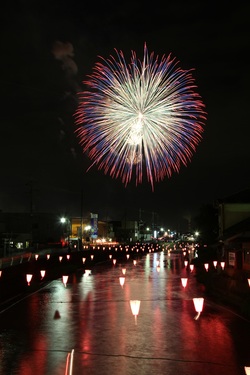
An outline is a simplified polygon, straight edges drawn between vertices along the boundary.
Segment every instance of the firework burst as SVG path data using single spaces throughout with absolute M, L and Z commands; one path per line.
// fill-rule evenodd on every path
M 206 115 L 201 97 L 197 92 L 191 70 L 184 70 L 179 67 L 179 62 L 170 55 L 160 58 L 153 53 L 149 54 L 145 43 L 143 60 L 138 60 L 136 53 L 132 51 L 130 63 L 126 63 L 123 53 L 116 50 L 116 59 L 112 56 L 106 60 L 101 57 L 94 67 L 92 73 L 84 83 L 89 88 L 79 94 L 79 103 L 75 115 L 76 133 L 83 150 L 93 162 L 90 167 L 95 165 L 114 178 L 121 178 L 125 186 L 134 178 L 136 185 L 143 182 L 144 174 L 154 191 L 154 183 L 171 176 L 173 172 L 179 172 L 182 164 L 186 166 L 190 161 L 202 137 Z

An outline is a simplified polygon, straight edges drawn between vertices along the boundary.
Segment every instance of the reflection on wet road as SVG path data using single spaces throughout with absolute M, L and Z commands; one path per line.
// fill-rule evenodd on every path
M 49 282 L 38 291 L 12 304 L 0 313 L 0 375 L 64 375 L 69 352 L 74 351 L 72 375 L 136 375 L 155 374 L 174 375 L 178 374 L 189 375 L 244 375 L 244 365 L 249 365 L 250 349 L 249 341 L 250 333 L 250 323 L 229 310 L 210 301 L 204 295 L 201 285 L 197 284 L 194 272 L 188 271 L 179 258 L 171 259 L 163 252 L 151 253 L 137 259 L 136 265 L 130 258 L 126 261 L 95 266 L 88 276 L 83 268 L 70 276 L 64 285 L 62 278 Z M 204 307 L 198 320 L 194 319 L 196 313 L 193 301 L 193 297 L 204 297 Z M 133 315 L 130 300 L 140 300 L 138 315 Z M 187 278 L 187 286 L 182 286 L 181 277 Z M 120 282 L 120 277 L 125 277 L 124 284 Z

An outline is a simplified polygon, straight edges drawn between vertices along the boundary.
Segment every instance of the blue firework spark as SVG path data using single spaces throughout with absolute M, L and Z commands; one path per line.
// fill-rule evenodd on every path
M 166 176 L 170 178 L 173 172 L 179 173 L 181 166 L 189 163 L 198 145 L 202 138 L 206 117 L 205 107 L 200 96 L 196 91 L 195 81 L 192 75 L 192 70 L 184 70 L 180 68 L 178 61 L 170 55 L 159 58 L 153 51 L 150 55 L 145 43 L 143 60 L 139 60 L 135 52 L 131 51 L 131 61 L 127 63 L 122 52 L 115 50 L 116 58 L 112 55 L 107 59 L 100 57 L 100 61 L 95 64 L 92 74 L 83 83 L 87 86 L 87 90 L 79 93 L 79 103 L 75 115 L 76 133 L 84 153 L 87 153 L 92 162 L 91 166 L 95 165 L 114 178 L 120 178 L 125 185 L 134 180 L 136 184 L 142 183 L 145 175 L 153 190 L 155 183 L 163 180 Z

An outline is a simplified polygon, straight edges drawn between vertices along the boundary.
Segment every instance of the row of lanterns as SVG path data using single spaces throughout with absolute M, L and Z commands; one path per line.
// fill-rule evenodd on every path
M 193 319 L 198 320 L 203 310 L 204 302 L 204 297 L 198 298 L 193 298 L 193 302 L 196 313 L 197 313 Z M 140 307 L 141 301 L 139 300 L 130 300 L 130 305 L 131 311 L 135 319 L 135 324 L 137 324 L 137 318 L 139 314 Z M 125 281 L 126 268 L 122 268 L 122 274 L 124 275 L 119 277 L 119 281 L 122 288 L 124 287 Z M 69 275 L 63 275 L 62 279 L 63 284 L 66 288 L 68 280 Z M 26 274 L 26 280 L 29 287 L 33 276 L 32 274 Z M 181 281 L 183 288 L 185 289 L 187 285 L 188 279 L 183 277 Z M 45 278 L 46 271 L 44 270 L 40 270 L 41 279 Z M 244 366 L 246 375 L 250 375 L 250 367 Z M 86 269 L 84 275 L 88 276 L 91 274 L 91 270 Z M 116 263 L 116 259 L 112 259 L 112 254 L 108 256 L 112 261 L 114 266 Z M 209 268 L 209 263 L 205 263 L 204 266 L 207 272 Z M 221 269 L 224 270 L 225 262 L 220 262 Z M 190 270 L 192 272 L 194 268 L 194 264 L 189 264 Z M 217 261 L 213 261 L 213 265 L 216 269 L 218 263 Z M 157 269 L 161 267 L 158 260 L 157 262 Z M 184 261 L 185 267 L 189 266 L 188 265 L 188 261 Z M 61 262 L 63 258 L 62 256 L 59 256 L 59 261 Z M 83 265 L 87 258 L 82 258 Z M 70 260 L 70 255 L 67 253 L 67 259 Z M 36 253 L 35 257 L 36 261 L 38 259 L 38 255 Z M 91 257 L 92 261 L 94 259 L 94 255 L 92 253 Z M 248 278 L 248 284 L 250 288 L 250 278 Z M 47 254 L 47 259 L 50 259 L 50 254 Z M 136 260 L 133 260 L 133 264 L 136 265 Z M 0 278 L 2 274 L 2 270 L 0 270 Z M 127 259 L 129 259 L 129 254 L 127 254 Z
M 224 270 L 225 266 L 225 262 L 223 261 L 221 261 L 220 264 L 221 269 Z M 204 266 L 206 270 L 207 272 L 209 268 L 209 263 L 205 263 Z M 214 268 L 217 268 L 218 263 L 217 261 L 213 261 L 213 264 Z M 194 269 L 194 264 L 190 264 L 189 266 L 190 268 L 191 273 Z M 187 260 L 184 261 L 184 266 L 187 267 L 188 267 L 189 261 Z

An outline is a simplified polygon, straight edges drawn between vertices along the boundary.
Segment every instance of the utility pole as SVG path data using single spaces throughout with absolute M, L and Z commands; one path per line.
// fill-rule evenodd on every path
M 81 221 L 80 236 L 80 246 L 81 248 L 79 249 L 82 249 L 83 232 L 83 187 L 81 190 Z
M 33 240 L 33 180 L 31 180 L 25 185 L 29 186 L 30 203 L 30 237 L 31 235 L 30 241 L 32 244 Z

